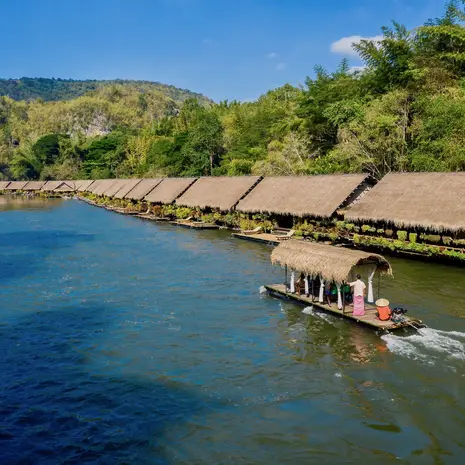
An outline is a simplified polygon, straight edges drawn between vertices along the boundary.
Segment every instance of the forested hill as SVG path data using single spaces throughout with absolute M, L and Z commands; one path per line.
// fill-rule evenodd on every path
M 7 96 L 17 101 L 22 100 L 41 99 L 44 101 L 49 101 L 70 100 L 81 96 L 97 89 L 103 86 L 120 85 L 127 85 L 132 87 L 136 87 L 142 91 L 158 90 L 175 101 L 182 102 L 189 98 L 195 98 L 202 102 L 211 102 L 209 99 L 200 94 L 185 89 L 181 89 L 171 85 L 162 84 L 157 82 L 128 80 L 82 80 L 46 78 L 32 78 L 24 77 L 20 79 L 0 79 L 0 96 Z
M 444 15 L 410 30 L 397 23 L 383 29 L 379 40 L 364 40 L 352 46 L 365 65 L 355 71 L 345 59 L 335 71 L 317 67 L 301 88 L 287 84 L 267 92 L 255 101 L 206 103 L 206 99 L 171 87 L 135 81 L 113 82 L 103 85 L 94 81 L 22 80 L 29 93 L 8 93 L 22 101 L 0 95 L 0 179 L 74 179 L 89 178 L 230 175 L 263 175 L 267 176 L 365 172 L 379 178 L 392 171 L 464 171 L 465 164 L 465 0 L 452 0 L 446 4 Z M 51 98 L 63 100 L 46 101 Z

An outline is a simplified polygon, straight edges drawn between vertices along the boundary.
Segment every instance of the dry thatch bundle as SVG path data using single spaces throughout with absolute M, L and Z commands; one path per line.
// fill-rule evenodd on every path
M 223 211 L 231 210 L 249 191 L 261 178 L 256 176 L 239 176 L 237 177 L 204 177 L 199 179 L 180 197 L 175 201 L 178 205 L 196 208 L 217 208 Z
M 148 194 L 161 182 L 162 182 L 163 178 L 154 178 L 150 179 L 143 179 L 132 189 L 124 196 L 125 199 L 136 200 L 140 200 L 144 198 Z
M 465 192 L 465 172 L 456 173 L 392 173 L 387 175 L 355 205 L 348 209 L 345 213 L 345 218 L 350 221 L 358 221 L 381 222 L 405 228 L 417 227 L 439 231 L 465 231 L 465 203 L 461 197 Z
M 289 215 L 301 217 L 319 217 L 324 218 L 331 217 L 341 205 L 357 191 L 364 182 L 367 176 L 363 174 L 345 175 L 298 176 L 284 177 L 265 177 L 237 206 L 238 211 L 254 213 L 269 213 Z
M 10 190 L 12 191 L 17 190 L 21 190 L 26 186 L 27 182 L 28 181 L 13 181 L 9 183 L 9 185 L 4 189 L 6 190 Z
M 10 183 L 10 181 L 0 181 L 0 191 L 2 191 L 6 189 L 6 188 Z
M 76 181 L 77 185 L 77 191 L 81 192 L 85 192 L 88 191 L 95 181 L 93 180 L 82 180 L 80 181 Z
M 381 255 L 315 243 L 303 241 L 289 240 L 278 245 L 273 251 L 271 255 L 271 260 L 273 264 L 278 264 L 313 277 L 319 276 L 326 280 L 333 281 L 339 283 L 348 281 L 351 275 L 353 268 L 358 266 L 373 265 L 378 266 L 378 270 L 384 273 L 392 274 L 392 270 L 388 261 Z
M 154 203 L 169 204 L 173 202 L 191 186 L 198 178 L 165 178 L 160 184 L 156 186 L 154 190 L 147 195 L 143 200 Z
M 133 189 L 141 182 L 141 179 L 128 179 L 124 185 L 115 193 L 114 198 L 118 199 L 122 199 Z
M 25 191 L 34 191 L 41 190 L 45 184 L 45 181 L 29 181 L 25 186 L 23 189 Z

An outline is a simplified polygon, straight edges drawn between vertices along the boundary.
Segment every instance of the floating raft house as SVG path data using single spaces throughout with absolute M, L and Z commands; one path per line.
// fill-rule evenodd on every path
M 198 178 L 165 178 L 162 182 L 155 187 L 149 194 L 145 196 L 144 200 L 148 202 L 162 204 L 171 204 L 191 186 Z
M 465 171 L 456 173 L 392 173 L 387 175 L 366 195 L 344 212 L 345 219 L 352 222 L 366 222 L 392 224 L 399 228 L 416 228 L 427 229 L 439 232 L 447 231 L 454 232 L 465 231 L 465 204 L 460 194 L 465 188 Z
M 29 181 L 23 189 L 25 191 L 38 191 L 42 189 L 46 182 L 44 181 Z
M 298 217 L 313 217 L 326 218 L 330 217 L 342 206 L 357 197 L 366 187 L 367 176 L 362 174 L 346 175 L 295 176 L 287 177 L 266 177 L 244 198 L 238 204 L 236 210 L 248 213 L 265 213 L 279 215 L 290 215 Z
M 10 183 L 10 181 L 0 181 L 0 191 L 1 191 L 5 190 Z
M 253 176 L 239 176 L 237 177 L 206 177 L 200 178 L 182 195 L 176 201 L 177 205 L 195 208 L 213 208 L 222 211 L 229 211 L 258 183 L 261 177 Z
M 5 190 L 10 191 L 23 190 L 27 183 L 27 181 L 13 181 L 8 184 L 8 185 L 5 189 Z
M 374 300 L 373 281 L 376 275 L 384 274 L 392 275 L 391 265 L 382 255 L 303 241 L 290 240 L 282 243 L 274 249 L 271 255 L 271 263 L 280 265 L 285 268 L 285 284 L 266 285 L 265 287 L 272 295 L 293 300 L 305 305 L 312 305 L 320 309 L 368 326 L 376 329 L 393 330 L 413 326 L 417 328 L 422 326 L 422 321 L 407 317 L 404 321 L 397 323 L 390 321 L 382 321 L 377 318 L 376 308 L 373 304 Z M 343 284 L 354 280 L 357 273 L 361 274 L 368 283 L 368 303 L 365 307 L 365 314 L 361 316 L 353 316 L 353 305 L 348 305 L 344 302 L 341 290 Z M 339 299 L 330 306 L 325 303 L 324 296 L 325 285 L 327 281 L 336 283 Z M 305 292 L 298 292 L 295 282 L 295 273 L 303 273 L 305 282 Z M 291 270 L 291 282 L 287 282 L 287 269 Z M 319 287 L 314 287 L 316 281 Z
M 77 190 L 79 192 L 83 192 L 90 191 L 90 187 L 96 182 L 93 180 L 83 180 L 81 181 L 76 181 L 76 183 L 79 183 Z
M 114 198 L 118 199 L 122 199 L 143 180 L 139 179 L 127 179 L 125 184 L 115 193 Z
M 145 198 L 159 183 L 163 181 L 163 178 L 153 178 L 151 179 L 143 179 L 132 189 L 124 196 L 125 199 L 134 200 L 141 200 Z

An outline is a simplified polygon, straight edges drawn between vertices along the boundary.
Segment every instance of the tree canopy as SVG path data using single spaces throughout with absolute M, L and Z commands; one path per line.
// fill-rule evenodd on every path
M 445 5 L 444 14 L 411 31 L 396 22 L 383 28 L 380 40 L 364 40 L 353 46 L 365 66 L 355 71 L 345 59 L 336 70 L 329 71 L 318 65 L 302 87 L 286 85 L 268 92 L 252 102 L 224 101 L 216 104 L 201 96 L 171 87 L 151 83 L 42 80 L 0 81 L 0 93 L 23 99 L 18 101 L 6 96 L 0 97 L 0 179 L 21 179 L 91 178 L 133 176 L 268 175 L 318 174 L 340 172 L 366 172 L 378 178 L 391 171 L 448 171 L 465 169 L 465 22 L 465 0 L 452 0 Z

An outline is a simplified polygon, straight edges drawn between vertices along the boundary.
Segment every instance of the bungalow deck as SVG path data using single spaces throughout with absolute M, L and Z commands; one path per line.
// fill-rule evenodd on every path
M 412 327 L 420 328 L 425 326 L 421 320 L 405 317 L 405 321 L 398 323 L 394 323 L 391 321 L 382 321 L 377 318 L 376 313 L 376 307 L 372 305 L 365 305 L 365 316 L 353 316 L 353 307 L 347 304 L 344 312 L 338 309 L 336 302 L 330 307 L 326 304 L 317 301 L 313 301 L 311 296 L 299 295 L 288 292 L 284 284 L 276 284 L 274 285 L 265 285 L 265 287 L 271 295 L 296 301 L 307 306 L 313 306 L 326 312 L 334 314 L 361 324 L 366 325 L 376 330 L 389 331 Z
M 188 221 L 184 222 L 180 221 L 172 221 L 171 224 L 182 227 L 192 229 L 219 229 L 219 226 L 215 224 L 204 223 L 200 222 L 194 222 Z
M 137 217 L 142 219 L 154 221 L 170 221 L 170 218 L 155 216 L 157 215 L 145 214 L 138 214 Z
M 233 237 L 254 242 L 264 243 L 268 245 L 277 245 L 280 243 L 276 238 L 276 234 L 264 233 L 250 234 L 236 233 L 232 233 Z

